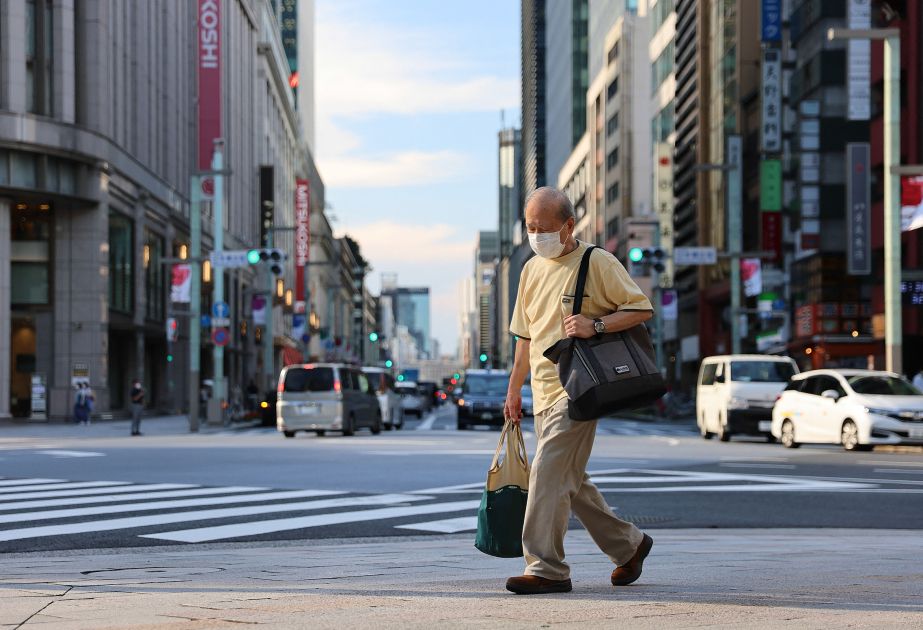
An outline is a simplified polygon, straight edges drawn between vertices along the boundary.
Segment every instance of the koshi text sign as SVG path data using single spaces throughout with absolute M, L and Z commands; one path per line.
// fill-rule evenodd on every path
M 295 284 L 296 301 L 303 302 L 305 290 L 304 271 L 309 259 L 310 221 L 310 198 L 309 181 L 305 179 L 297 179 L 295 190 L 295 217 L 296 221 L 295 232 L 295 269 L 296 273 Z
M 221 69 L 220 65 L 221 37 L 220 5 L 219 0 L 198 0 L 198 43 L 197 58 L 198 80 L 198 165 L 200 170 L 205 171 L 210 169 L 214 140 L 221 137 Z

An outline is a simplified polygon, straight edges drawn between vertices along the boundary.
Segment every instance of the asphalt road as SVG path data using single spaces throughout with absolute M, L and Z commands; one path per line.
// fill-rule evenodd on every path
M 373 436 L 363 431 L 352 437 L 303 435 L 287 440 L 271 429 L 255 428 L 190 435 L 178 431 L 132 438 L 96 426 L 76 435 L 72 428 L 58 436 L 53 425 L 8 436 L 0 426 L 0 552 L 324 538 L 396 536 L 471 532 L 486 472 L 499 434 L 491 429 L 457 432 L 453 408 L 444 407 L 421 420 L 410 420 L 404 429 Z M 922 528 L 923 521 L 923 454 L 890 452 L 846 453 L 836 447 L 803 447 L 796 452 L 757 440 L 726 443 L 701 440 L 692 424 L 602 420 L 589 470 L 615 511 L 644 528 Z M 523 423 L 530 453 L 535 447 L 530 421 Z

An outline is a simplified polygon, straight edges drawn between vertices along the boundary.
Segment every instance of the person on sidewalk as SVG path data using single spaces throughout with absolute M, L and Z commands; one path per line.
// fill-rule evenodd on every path
M 526 201 L 525 214 L 530 244 L 537 256 L 528 261 L 522 271 L 510 331 L 518 338 L 504 411 L 507 418 L 519 423 L 522 417 L 521 389 L 531 367 L 535 431 L 538 442 L 530 474 L 529 491 L 522 537 L 526 566 L 524 575 L 509 578 L 505 588 L 517 594 L 569 592 L 572 587 L 562 545 L 572 509 L 594 541 L 616 566 L 609 579 L 614 586 L 629 585 L 641 576 L 642 564 L 652 548 L 653 540 L 630 523 L 617 518 L 585 471 L 595 436 L 597 421 L 575 421 L 569 417 L 567 395 L 551 362 L 542 353 L 564 336 L 586 338 L 599 334 L 624 330 L 651 319 L 652 305 L 616 258 L 603 250 L 592 252 L 582 315 L 572 316 L 573 294 L 580 263 L 588 245 L 574 239 L 575 216 L 572 204 L 562 192 L 546 186 L 533 192 Z
M 92 407 L 92 392 L 87 383 L 81 381 L 76 384 L 76 388 L 74 410 L 74 416 L 75 422 L 81 425 L 89 425 L 90 414 Z
M 144 406 L 145 391 L 140 380 L 136 378 L 133 383 L 130 393 L 131 409 L 132 418 L 131 431 L 131 436 L 141 436 L 140 428 L 141 416 Z
M 918 390 L 923 391 L 923 366 L 917 372 L 912 381 L 913 384 Z

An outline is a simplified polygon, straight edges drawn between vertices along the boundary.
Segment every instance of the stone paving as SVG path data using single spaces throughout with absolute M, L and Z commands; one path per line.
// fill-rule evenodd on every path
M 611 566 L 582 530 L 570 533 L 566 542 L 575 585 L 572 593 L 547 596 L 516 596 L 504 591 L 505 577 L 520 573 L 522 561 L 490 558 L 473 549 L 471 536 L 332 541 L 63 552 L 4 556 L 0 581 L 0 627 L 73 629 L 224 628 L 259 625 L 275 628 L 604 628 L 923 628 L 923 570 L 919 562 L 923 531 L 767 530 L 654 530 L 655 546 L 639 583 L 616 589 L 607 583 Z

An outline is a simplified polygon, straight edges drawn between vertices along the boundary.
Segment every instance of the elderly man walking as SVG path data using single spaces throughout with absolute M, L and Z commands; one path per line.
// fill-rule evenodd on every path
M 613 586 L 627 585 L 637 580 L 654 541 L 635 526 L 616 517 L 585 471 L 595 436 L 597 421 L 575 421 L 568 416 L 568 399 L 553 365 L 542 353 L 564 336 L 586 338 L 594 335 L 625 330 L 651 318 L 652 305 L 615 257 L 601 249 L 592 252 L 581 315 L 571 315 L 579 265 L 588 245 L 574 239 L 575 219 L 573 207 L 565 194 L 547 187 L 534 191 L 526 201 L 525 216 L 530 244 L 536 255 L 523 268 L 510 330 L 518 338 L 504 414 L 518 424 L 522 417 L 520 392 L 531 367 L 535 428 L 538 443 L 532 466 L 523 534 L 523 547 L 527 565 L 524 575 L 508 578 L 506 589 L 519 594 L 570 592 L 572 587 L 562 545 L 572 509 L 594 541 L 616 566 L 610 577 Z

